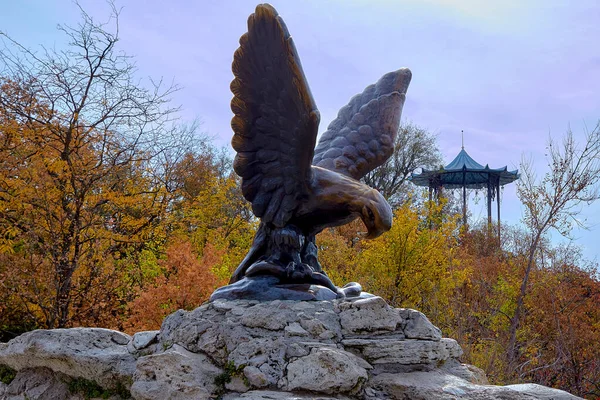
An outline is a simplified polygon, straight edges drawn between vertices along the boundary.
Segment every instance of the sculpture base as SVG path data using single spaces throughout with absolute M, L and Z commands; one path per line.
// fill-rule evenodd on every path
M 328 288 L 323 286 L 307 283 L 283 283 L 280 278 L 273 276 L 263 275 L 259 276 L 246 277 L 235 283 L 216 289 L 210 297 L 211 302 L 219 299 L 228 300 L 236 300 L 240 299 L 264 301 L 281 300 L 319 301 L 334 300 L 340 297 L 363 298 L 372 297 L 370 293 L 363 292 L 359 284 L 353 282 L 346 285 L 335 292 Z
M 160 331 L 139 332 L 131 337 L 123 333 L 99 328 L 80 328 L 31 331 L 0 345 L 0 365 L 13 369 L 17 376 L 7 384 L 0 382 L 0 399 L 52 399 L 81 400 L 85 393 L 71 393 L 69 388 L 98 385 L 115 400 L 133 399 L 138 400 L 208 400 L 219 398 L 226 400 L 398 400 L 402 399 L 513 400 L 549 399 L 562 400 L 584 400 L 562 391 L 532 384 L 503 386 L 490 386 L 482 370 L 458 362 L 462 350 L 455 340 L 442 337 L 441 331 L 417 310 L 391 308 L 380 296 L 357 300 L 353 298 L 331 301 L 294 301 L 220 300 L 205 304 L 192 311 L 178 310 L 164 320 Z

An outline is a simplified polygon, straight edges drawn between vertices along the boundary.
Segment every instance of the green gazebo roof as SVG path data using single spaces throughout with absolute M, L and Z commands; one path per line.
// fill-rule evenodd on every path
M 479 189 L 488 187 L 488 183 L 503 186 L 514 181 L 519 178 L 518 170 L 508 171 L 506 166 L 501 168 L 493 169 L 486 165 L 485 167 L 478 163 L 472 158 L 468 154 L 463 148 L 451 163 L 438 170 L 431 170 L 423 169 L 420 174 L 411 174 L 409 180 L 413 183 L 419 186 L 433 187 L 458 188 L 464 187 L 472 189 Z

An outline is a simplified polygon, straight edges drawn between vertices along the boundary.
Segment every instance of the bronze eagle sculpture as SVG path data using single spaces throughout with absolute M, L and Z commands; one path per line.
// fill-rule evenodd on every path
M 234 134 L 231 145 L 237 153 L 233 167 L 240 177 L 243 195 L 252 205 L 253 212 L 261 221 L 250 251 L 231 277 L 230 284 L 249 277 L 268 275 L 278 277 L 282 283 L 309 283 L 328 287 L 343 297 L 343 292 L 330 281 L 318 262 L 315 236 L 325 228 L 339 226 L 360 217 L 368 230 L 367 237 L 374 238 L 391 228 L 393 212 L 383 195 L 359 181 L 366 174 L 386 161 L 392 154 L 406 92 L 411 79 L 411 70 L 403 69 L 384 75 L 378 82 L 352 98 L 322 135 L 315 149 L 320 116 L 307 83 L 295 46 L 283 20 L 272 6 L 262 3 L 248 19 L 248 31 L 240 39 L 240 46 L 234 54 L 231 108 L 234 114 L 231 124 Z

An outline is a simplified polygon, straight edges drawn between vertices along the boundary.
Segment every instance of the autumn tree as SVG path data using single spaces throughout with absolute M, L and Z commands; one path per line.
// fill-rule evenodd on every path
M 503 224 L 503 248 L 498 248 L 497 239 L 489 235 L 487 222 L 471 226 L 469 230 L 461 232 L 459 243 L 452 257 L 456 270 L 466 272 L 470 277 L 452 292 L 448 301 L 453 314 L 449 335 L 459 341 L 464 351 L 463 360 L 483 369 L 491 382 L 497 384 L 505 383 L 510 379 L 506 374 L 507 357 L 506 352 L 511 313 L 514 309 L 515 297 L 519 284 L 518 271 L 522 268 L 524 257 L 523 237 L 526 233 L 523 229 L 519 229 Z
M 548 240 L 540 240 L 536 268 L 532 269 L 530 279 L 536 285 L 531 285 L 526 297 L 518 335 L 519 341 L 520 361 L 516 369 L 509 369 L 510 358 L 506 350 L 510 341 L 510 330 L 522 277 L 528 258 L 530 234 L 524 227 L 503 226 L 503 249 L 499 248 L 495 239 L 487 234 L 487 226 L 483 224 L 463 233 L 454 257 L 457 268 L 471 270 L 470 279 L 451 294 L 450 302 L 453 316 L 450 335 L 458 340 L 464 350 L 463 361 L 483 368 L 492 383 L 501 384 L 518 381 L 533 382 L 562 389 L 585 398 L 597 398 L 600 394 L 597 382 L 600 375 L 600 350 L 596 344 L 600 341 L 600 314 L 596 305 L 600 295 L 600 282 L 596 265 L 585 261 L 579 249 L 572 244 L 555 246 Z
M 0 50 L 0 216 L 0 252 L 11 255 L 13 262 L 19 257 L 20 273 L 9 265 L 3 265 L 2 288 L 18 294 L 25 282 L 32 288 L 31 296 L 20 298 L 47 327 L 64 327 L 72 322 L 72 308 L 75 302 L 90 303 L 90 286 L 103 272 L 103 266 L 110 262 L 106 255 L 123 256 L 130 245 L 144 242 L 152 226 L 158 221 L 169 200 L 163 183 L 151 172 L 158 157 L 181 145 L 189 136 L 190 131 L 174 128 L 173 117 L 176 109 L 169 105 L 169 96 L 178 88 L 157 82 L 142 86 L 136 76 L 135 66 L 128 57 L 118 50 L 118 11 L 113 7 L 109 25 L 98 23 L 81 9 L 81 23 L 75 27 L 59 27 L 69 41 L 64 49 L 31 51 L 2 32 L 4 46 Z M 26 281 L 15 280 L 20 274 Z
M 600 197 L 600 193 L 598 183 L 600 179 L 600 121 L 587 135 L 582 146 L 577 144 L 570 129 L 561 144 L 550 138 L 547 146 L 548 162 L 548 170 L 542 179 L 538 179 L 530 161 L 523 161 L 521 165 L 521 178 L 517 185 L 517 193 L 525 208 L 524 221 L 530 232 L 528 240 L 527 260 L 522 273 L 520 287 L 516 297 L 514 312 L 511 316 L 508 347 L 507 352 L 509 357 L 508 370 L 513 371 L 519 367 L 519 359 L 522 354 L 518 338 L 518 333 L 526 307 L 526 298 L 531 289 L 531 275 L 535 268 L 541 243 L 552 228 L 561 234 L 568 236 L 573 225 L 583 226 L 578 217 L 582 204 L 589 204 Z
M 206 245 L 210 244 L 212 249 L 224 252 L 222 265 L 214 266 L 216 275 L 225 283 L 247 252 L 251 244 L 257 223 L 250 209 L 250 204 L 243 198 L 239 179 L 229 167 L 231 163 L 227 155 L 215 149 L 210 149 L 198 154 L 187 154 L 177 166 L 174 180 L 179 186 L 169 217 L 169 223 L 172 234 L 187 237 L 193 246 L 193 250 L 200 256 L 204 256 Z
M 399 127 L 394 146 L 394 153 L 384 164 L 367 174 L 363 179 L 366 184 L 377 189 L 390 203 L 394 208 L 398 207 L 407 199 L 409 191 L 407 179 L 418 168 L 435 168 L 440 166 L 442 162 L 441 154 L 437 146 L 435 135 L 425 129 L 410 122 L 405 122 Z
M 141 329 L 158 329 L 164 317 L 178 309 L 193 309 L 206 300 L 217 287 L 227 284 L 229 278 L 250 248 L 257 223 L 252 217 L 249 204 L 242 196 L 237 176 L 227 167 L 231 165 L 228 155 L 205 144 L 200 152 L 188 152 L 174 167 L 170 182 L 173 196 L 163 224 L 168 231 L 164 254 L 159 250 L 157 258 L 142 260 L 140 272 L 146 274 L 145 278 L 140 279 L 144 284 L 138 286 L 138 296 L 128 303 L 125 327 L 130 330 Z
M 179 309 L 191 310 L 197 307 L 208 298 L 220 282 L 211 270 L 214 265 L 220 262 L 224 254 L 209 245 L 207 250 L 201 258 L 194 252 L 192 244 L 184 238 L 176 238 L 169 245 L 166 251 L 166 257 L 158 262 L 162 271 L 151 280 L 147 286 L 128 306 L 130 310 L 125 326 L 128 331 L 152 330 L 159 329 L 161 324 L 165 317 Z
M 519 364 L 516 372 L 519 379 L 561 388 L 585 398 L 600 398 L 600 349 L 597 345 L 600 341 L 600 278 L 597 264 L 584 261 L 580 250 L 570 242 L 568 245 L 557 246 L 546 253 L 545 268 L 536 271 L 534 277 L 537 284 L 533 286 L 525 304 L 527 310 L 523 324 L 530 333 L 520 348 L 527 356 L 527 360 Z
M 424 207 L 414 206 L 407 202 L 395 211 L 392 227 L 389 232 L 374 240 L 355 242 L 342 232 L 327 230 L 316 237 L 320 252 L 319 256 L 327 273 L 340 285 L 354 280 L 362 284 L 365 291 L 376 294 L 384 298 L 392 305 L 398 307 L 412 307 L 423 311 L 436 323 L 444 327 L 449 324 L 448 303 L 449 295 L 468 275 L 466 270 L 458 271 L 453 268 L 452 250 L 457 242 L 457 226 L 455 218 L 447 218 L 441 214 L 442 204 L 438 205 L 432 202 L 426 202 Z M 429 229 L 431 221 L 435 222 L 436 229 Z

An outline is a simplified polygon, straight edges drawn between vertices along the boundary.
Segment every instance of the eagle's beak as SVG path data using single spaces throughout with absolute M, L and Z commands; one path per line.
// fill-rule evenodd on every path
M 373 224 L 373 227 L 366 227 L 368 228 L 368 232 L 366 236 L 367 239 L 374 239 L 378 237 L 382 234 L 387 231 L 386 229 L 382 229 L 376 228 Z
M 381 225 L 383 225 L 379 215 L 375 214 L 369 215 L 368 211 L 367 206 L 364 206 L 362 212 L 362 220 L 368 232 L 363 236 L 368 239 L 372 239 L 376 238 L 389 229 Z M 374 211 L 377 212 L 377 210 Z
M 390 230 L 392 225 L 393 215 L 391 208 L 385 199 L 377 192 L 377 193 L 381 198 L 379 202 L 375 202 L 368 205 L 364 205 L 361 211 L 361 218 L 368 231 L 364 236 L 369 239 L 373 239 Z

